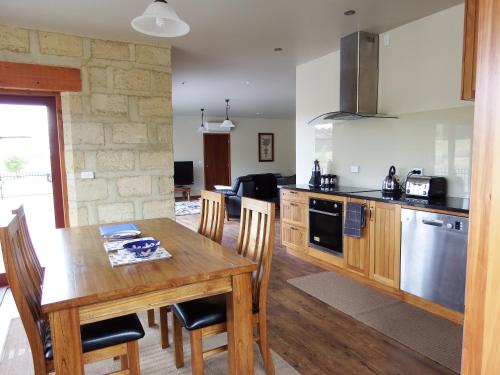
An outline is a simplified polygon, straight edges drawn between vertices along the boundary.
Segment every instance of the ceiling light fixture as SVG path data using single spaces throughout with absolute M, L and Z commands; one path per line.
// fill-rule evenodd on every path
M 226 99 L 226 118 L 222 124 L 221 125 L 222 128 L 234 128 L 235 126 L 229 118 L 228 112 L 229 112 L 230 107 L 229 103 L 230 99 Z
M 198 132 L 205 132 L 207 130 L 204 124 L 204 113 L 205 109 L 203 107 L 201 110 L 201 124 L 199 128 L 198 127 Z
M 157 37 L 176 37 L 186 35 L 190 30 L 189 24 L 181 20 L 173 8 L 168 5 L 167 1 L 163 0 L 154 0 L 146 9 L 142 15 L 137 17 L 132 20 L 131 25 L 133 29 L 144 34 Z
M 344 12 L 344 15 L 349 16 L 353 15 L 357 12 L 354 10 L 348 10 Z

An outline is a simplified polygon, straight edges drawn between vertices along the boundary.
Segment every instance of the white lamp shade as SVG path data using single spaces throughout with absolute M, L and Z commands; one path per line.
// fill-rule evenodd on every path
M 168 5 L 166 1 L 160 0 L 156 0 L 148 6 L 142 15 L 133 19 L 131 23 L 133 29 L 147 35 L 159 37 L 176 37 L 186 35 L 190 30 L 189 24 L 181 20 L 173 8 Z
M 235 126 L 232 122 L 231 120 L 227 119 L 221 124 L 222 129 L 223 128 L 234 128 Z

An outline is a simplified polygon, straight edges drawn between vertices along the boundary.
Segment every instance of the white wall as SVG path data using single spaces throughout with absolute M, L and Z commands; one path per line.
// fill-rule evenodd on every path
M 332 126 L 314 127 L 307 125 L 307 121 L 322 113 L 337 110 L 339 106 L 339 69 L 340 53 L 337 51 L 297 67 L 297 114 L 296 118 L 297 140 L 297 183 L 306 183 L 309 179 L 313 158 L 317 157 L 327 172 L 338 174 L 341 185 L 351 185 L 378 189 L 391 164 L 397 166 L 399 176 L 404 177 L 410 168 L 423 167 L 425 174 L 447 176 L 449 184 L 449 195 L 467 197 L 469 193 L 473 112 L 473 104 L 460 100 L 461 65 L 464 5 L 459 5 L 392 30 L 380 36 L 379 112 L 398 115 L 398 119 L 372 119 L 338 122 Z M 350 173 L 350 166 L 360 166 L 360 173 L 354 174 Z
M 241 175 L 270 172 L 291 175 L 295 174 L 295 122 L 291 120 L 251 118 L 234 118 L 230 119 L 236 124 L 236 128 L 231 131 L 231 175 L 232 180 Z M 173 120 L 174 146 L 174 160 L 179 161 L 194 161 L 194 175 L 195 183 L 192 188 L 193 194 L 197 195 L 204 186 L 203 159 L 203 134 L 197 132 L 200 122 L 200 116 L 174 116 Z M 258 132 L 265 133 L 274 133 L 275 151 L 275 162 L 258 162 Z

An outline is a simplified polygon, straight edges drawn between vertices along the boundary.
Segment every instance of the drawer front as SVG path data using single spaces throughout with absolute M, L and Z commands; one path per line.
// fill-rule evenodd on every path
M 307 207 L 305 204 L 288 201 L 283 201 L 281 207 L 281 218 L 282 220 L 291 224 L 297 225 L 305 227 L 307 226 Z
M 305 228 L 301 228 L 287 223 L 282 223 L 282 244 L 287 247 L 291 247 L 295 249 L 306 250 L 307 244 L 307 231 Z
M 281 189 L 281 200 L 286 201 L 292 201 L 294 202 L 306 204 L 307 202 L 307 197 L 306 193 L 301 192 L 292 190 L 285 189 Z

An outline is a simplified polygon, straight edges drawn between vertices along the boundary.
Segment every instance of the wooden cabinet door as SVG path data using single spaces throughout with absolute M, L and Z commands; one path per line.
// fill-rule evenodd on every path
M 294 226 L 285 222 L 282 222 L 282 242 L 283 246 L 289 247 L 297 250 L 306 251 L 307 243 L 307 229 L 299 227 Z
M 368 277 L 369 273 L 370 245 L 369 214 L 369 203 L 364 200 L 350 198 L 349 201 L 366 205 L 365 214 L 365 221 L 366 225 L 359 239 L 351 237 L 344 236 L 344 251 L 346 262 L 346 268 L 361 275 Z
M 478 18 L 478 0 L 465 0 L 465 11 L 463 45 L 462 68 L 462 87 L 461 98 L 464 100 L 474 100 L 475 96 L 476 77 L 477 53 Z
M 371 202 L 370 207 L 370 278 L 385 285 L 399 289 L 400 285 L 400 253 L 401 231 L 401 206 L 395 204 L 379 202 Z
M 281 195 L 281 200 L 284 201 L 293 201 L 293 202 L 306 204 L 307 202 L 307 197 L 306 193 L 293 190 L 285 189 L 287 188 L 282 188 L 280 193 Z
M 288 222 L 288 223 L 305 227 L 307 226 L 307 206 L 304 204 L 294 202 L 286 201 L 282 201 L 281 208 L 281 216 L 282 220 Z

